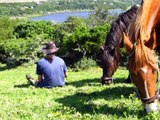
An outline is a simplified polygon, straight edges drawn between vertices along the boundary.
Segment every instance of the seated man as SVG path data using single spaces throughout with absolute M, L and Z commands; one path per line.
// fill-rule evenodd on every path
M 65 77 L 67 77 L 67 68 L 65 63 L 64 60 L 54 54 L 60 49 L 58 48 L 57 48 L 54 42 L 48 42 L 45 47 L 42 49 L 46 56 L 47 57 L 45 57 L 37 62 L 37 65 L 36 72 L 38 76 L 38 81 L 35 81 L 30 75 L 26 75 L 26 77 L 30 83 L 34 85 L 39 87 L 50 88 L 58 86 L 64 86 L 65 84 Z

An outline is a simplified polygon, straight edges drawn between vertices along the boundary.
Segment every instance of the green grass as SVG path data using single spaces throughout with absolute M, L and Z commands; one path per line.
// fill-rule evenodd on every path
M 140 119 L 149 120 L 158 120 L 160 117 L 160 115 L 156 113 L 152 113 L 147 115 L 143 110 L 141 103 L 136 94 L 135 88 L 133 84 L 125 84 L 124 80 L 128 75 L 128 71 L 124 68 L 119 68 L 113 77 L 115 78 L 114 83 L 109 86 L 101 85 L 100 78 L 102 74 L 102 70 L 99 67 L 79 72 L 73 72 L 69 69 L 69 75 L 67 79 L 69 85 L 62 87 L 58 87 L 51 89 L 46 89 L 36 88 L 28 84 L 25 78 L 25 74 L 30 73 L 36 78 L 35 70 L 35 66 L 30 67 L 22 66 L 18 68 L 10 69 L 6 69 L 5 66 L 1 66 L 0 69 L 0 104 L 0 120 L 118 120 L 136 120 Z

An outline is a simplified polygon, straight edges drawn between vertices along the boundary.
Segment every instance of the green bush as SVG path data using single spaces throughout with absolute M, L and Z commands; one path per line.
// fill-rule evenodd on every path
M 101 46 L 105 43 L 105 39 L 106 35 L 108 32 L 110 28 L 110 26 L 107 22 L 106 24 L 102 26 L 98 26 L 91 28 L 87 26 L 78 26 L 76 27 L 74 32 L 70 34 L 66 34 L 63 38 L 63 43 L 62 52 L 67 54 L 65 55 L 74 59 L 77 59 L 77 55 L 78 56 L 81 54 L 82 57 L 86 56 L 87 57 L 91 57 L 95 59 L 96 59 L 96 54 L 97 56 L 100 46 Z
M 8 63 L 6 64 L 10 66 L 15 66 L 20 65 L 27 62 L 33 62 L 38 59 L 38 57 L 37 53 L 41 52 L 41 48 L 42 48 L 41 44 L 38 43 L 42 42 L 38 40 L 33 41 L 32 39 L 11 39 L 0 43 L 0 54 L 1 56 L 0 61 L 4 63 Z
M 18 20 L 9 19 L 8 17 L 0 17 L 0 30 L 1 28 L 0 33 L 0 41 L 2 41 L 8 39 L 14 38 L 13 32 L 14 30 L 15 25 L 20 21 Z
M 17 38 L 26 38 L 30 37 L 31 38 L 35 38 L 40 35 L 43 35 L 45 39 L 47 39 L 52 38 L 52 34 L 54 29 L 53 24 L 51 22 L 43 21 L 27 21 L 25 22 L 21 22 L 18 24 L 17 25 L 15 28 L 14 33 Z
M 91 58 L 83 57 L 82 59 L 74 64 L 73 65 L 72 67 L 71 67 L 73 71 L 78 71 L 91 68 L 92 67 L 97 66 L 96 62 Z

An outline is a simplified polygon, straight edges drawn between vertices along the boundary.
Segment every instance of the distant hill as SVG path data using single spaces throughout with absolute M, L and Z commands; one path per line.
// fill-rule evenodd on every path
M 22 2 L 35 2 L 48 1 L 46 0 L 0 0 L 0 3 L 9 3 Z
M 76 11 L 96 10 L 97 8 L 108 9 L 120 9 L 125 10 L 131 6 L 136 4 L 140 4 L 142 2 L 139 0 L 0 0 L 0 17 L 3 16 L 19 16 L 34 15 L 38 15 L 47 14 L 59 11 Z
M 0 3 L 9 3 L 22 2 L 20 3 L 27 2 L 37 2 L 46 1 L 50 1 L 48 0 L 0 0 Z M 114 2 L 120 3 L 123 2 L 127 2 L 136 3 L 140 3 L 139 0 L 120 0 L 122 1 L 117 0 L 106 0 L 106 2 L 109 2 L 110 1 L 111 3 Z M 61 1 L 59 0 L 54 0 L 57 1 Z M 97 0 L 92 0 L 95 1 L 99 1 Z M 67 0 L 69 1 L 71 0 Z M 64 1 L 65 1 L 66 0 L 64 0 Z M 111 1 L 112 1 L 112 2 L 111 2 Z

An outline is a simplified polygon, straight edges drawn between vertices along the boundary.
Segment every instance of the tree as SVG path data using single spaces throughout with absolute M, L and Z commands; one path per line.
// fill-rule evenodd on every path
M 15 28 L 14 33 L 15 34 L 17 38 L 25 38 L 29 37 L 32 38 L 36 38 L 38 36 L 42 36 L 46 39 L 48 39 L 52 38 L 52 34 L 54 29 L 53 24 L 51 22 L 43 21 L 37 21 L 39 22 L 32 21 L 28 21 L 26 22 L 22 22 L 18 24 Z
M 0 29 L 1 27 L 0 34 L 0 41 L 13 38 L 14 37 L 13 33 L 14 29 L 15 26 L 18 21 L 19 20 L 12 20 L 7 17 L 0 17 Z

